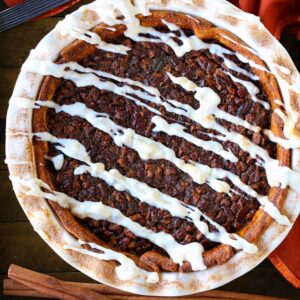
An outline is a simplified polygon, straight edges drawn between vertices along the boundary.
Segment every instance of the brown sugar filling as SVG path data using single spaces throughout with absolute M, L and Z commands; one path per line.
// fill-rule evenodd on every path
M 132 49 L 126 56 L 97 49 L 77 61 L 85 67 L 107 72 L 120 77 L 129 78 L 150 86 L 158 88 L 164 98 L 173 99 L 197 109 L 199 105 L 193 94 L 172 83 L 165 72 L 169 72 L 176 76 L 185 76 L 201 87 L 210 87 L 221 97 L 219 108 L 262 128 L 272 128 L 272 111 L 253 101 L 247 91 L 242 85 L 234 83 L 230 77 L 224 74 L 228 69 L 221 58 L 204 50 L 187 52 L 183 57 L 177 57 L 171 48 L 161 43 L 135 42 L 120 35 L 109 39 L 111 43 L 124 44 Z M 48 131 L 56 137 L 75 139 L 85 146 L 93 162 L 102 162 L 108 170 L 117 168 L 122 175 L 139 180 L 164 193 L 196 207 L 228 231 L 233 233 L 245 230 L 253 220 L 260 206 L 256 199 L 245 194 L 227 180 L 236 192 L 229 195 L 217 192 L 206 184 L 199 185 L 168 160 L 142 160 L 134 149 L 117 146 L 109 135 L 95 128 L 85 120 L 48 109 L 45 121 Z M 212 152 L 196 146 L 182 138 L 153 131 L 154 125 L 150 120 L 155 114 L 144 107 L 139 106 L 124 97 L 91 86 L 85 87 L 77 87 L 70 81 L 62 79 L 55 86 L 51 99 L 60 105 L 81 102 L 95 111 L 108 114 L 115 123 L 126 128 L 133 128 L 136 133 L 161 143 L 173 150 L 178 158 L 188 161 L 194 161 L 215 168 L 221 168 L 238 175 L 243 182 L 262 195 L 268 195 L 271 191 L 267 182 L 265 170 L 246 152 L 242 151 L 237 145 L 231 142 L 221 142 L 226 150 L 230 150 L 240 160 L 235 163 L 231 162 Z M 217 243 L 210 241 L 198 231 L 192 222 L 172 216 L 168 211 L 159 209 L 142 202 L 125 192 L 118 191 L 103 181 L 88 174 L 74 175 L 74 169 L 82 163 L 65 156 L 63 167 L 57 171 L 50 162 L 45 162 L 47 171 L 56 190 L 63 192 L 79 201 L 101 201 L 106 205 L 119 209 L 123 214 L 142 225 L 156 232 L 163 231 L 170 234 L 180 243 L 200 242 L 206 250 L 212 251 L 220 247 Z M 97 221 L 90 219 L 76 220 L 81 226 L 94 234 L 99 240 L 113 248 L 139 257 L 154 252 L 166 256 L 166 252 L 147 240 L 136 236 L 126 228 L 106 221 Z M 204 140 L 216 140 L 207 135 L 216 132 L 204 128 L 190 119 L 167 112 L 163 107 L 140 99 L 143 102 L 159 110 L 164 118 L 170 123 L 178 123 L 184 125 L 189 133 Z M 223 120 L 216 120 L 230 131 L 237 131 L 268 151 L 271 157 L 277 158 L 278 152 L 277 146 L 271 142 L 264 136 Z M 268 93 L 259 81 L 252 81 L 243 74 L 232 72 L 238 78 L 250 81 L 259 88 L 258 98 L 271 104 Z M 250 66 L 239 61 L 236 56 L 227 56 L 240 67 L 251 72 Z M 46 154 L 53 156 L 60 152 L 50 143 Z M 223 263 L 222 259 L 212 256 L 211 265 Z M 185 266 L 181 270 L 190 271 L 189 266 Z M 210 231 L 215 231 L 214 226 L 209 225 Z M 228 250 L 227 260 L 233 253 Z M 220 43 L 212 39 L 206 42 Z M 67 60 L 62 56 L 60 62 Z M 193 31 L 186 30 L 187 35 Z M 157 30 L 167 30 L 162 27 Z

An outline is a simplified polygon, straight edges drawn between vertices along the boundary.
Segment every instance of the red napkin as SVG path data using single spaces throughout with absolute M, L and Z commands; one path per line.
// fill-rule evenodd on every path
M 300 41 L 300 4 L 299 0 L 231 0 L 231 2 L 245 11 L 251 13 L 258 15 L 263 23 L 274 36 L 279 39 L 283 30 L 286 29 L 290 32 L 296 35 Z M 300 288 L 300 243 L 299 239 L 300 233 L 300 216 L 289 234 L 284 241 L 269 257 L 270 260 L 273 264 L 284 277 L 297 288 Z M 73 0 L 68 3 L 57 8 L 41 16 L 41 18 L 51 16 L 59 13 L 71 6 L 80 1 L 81 0 Z M 4 0 L 7 5 L 10 6 L 24 2 L 21 0 Z
M 297 288 L 300 288 L 300 239 L 299 241 L 300 233 L 300 216 L 298 218 L 289 234 L 281 244 L 269 255 L 269 259 L 272 263 L 283 276 L 292 284 Z
M 290 32 L 296 35 L 300 41 L 300 4 L 299 0 L 231 0 L 231 2 L 245 11 L 259 16 L 264 24 L 273 35 L 278 39 L 279 39 L 283 30 L 286 29 Z

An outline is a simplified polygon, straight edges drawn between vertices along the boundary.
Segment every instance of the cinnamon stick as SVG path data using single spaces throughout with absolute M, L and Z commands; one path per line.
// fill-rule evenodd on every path
M 57 279 L 53 277 L 36 272 L 20 267 L 16 265 L 10 265 L 8 272 L 8 277 L 28 287 L 41 293 L 58 299 L 75 300 L 81 300 L 86 299 L 93 300 L 108 299 L 108 297 L 89 289 L 75 285 L 71 286 L 65 282 Z
M 11 296 L 24 296 L 41 298 L 64 299 L 84 299 L 88 300 L 115 299 L 142 300 L 153 300 L 153 297 L 145 296 L 139 296 L 120 290 L 115 289 L 102 284 L 92 283 L 88 283 L 66 282 L 47 275 L 41 274 L 12 264 L 9 269 L 9 274 L 10 279 L 5 279 L 3 283 L 4 295 Z M 258 295 L 246 294 L 216 290 L 214 290 L 205 292 L 179 298 L 181 299 L 194 300 L 204 299 L 227 300 L 279 300 L 279 298 L 270 297 Z M 174 300 L 174 298 L 168 297 L 164 297 L 163 300 Z
M 205 299 L 226 300 L 224 299 L 231 300 L 281 300 L 278 298 L 255 295 L 231 292 L 225 291 L 213 290 L 210 291 L 182 297 L 180 299 L 194 300 Z M 66 282 L 67 284 L 81 286 L 85 287 L 89 287 L 96 291 L 100 290 L 102 294 L 109 295 L 113 299 L 124 299 L 126 295 L 127 300 L 146 300 L 150 299 L 153 300 L 153 297 L 143 296 L 138 296 L 100 284 L 70 282 Z M 5 279 L 3 284 L 4 290 L 4 295 L 11 296 L 24 296 L 42 298 L 54 298 L 50 296 L 29 288 L 11 279 Z M 174 300 L 174 298 L 165 297 L 162 299 L 166 300 L 170 299 Z
M 255 295 L 237 293 L 225 291 L 215 290 L 182 297 L 179 299 L 194 300 L 204 299 L 227 300 L 278 300 L 282 299 L 270 297 Z M 66 282 L 72 285 L 86 286 L 90 286 L 95 289 L 100 290 L 105 294 L 109 294 L 112 299 L 117 300 L 125 299 L 130 300 L 153 300 L 157 299 L 152 297 L 146 296 L 138 296 L 119 290 L 100 284 L 79 283 L 73 282 Z M 42 298 L 49 298 L 49 296 L 41 293 L 34 290 L 30 290 L 29 288 L 18 283 L 10 279 L 6 279 L 4 282 L 4 295 L 11 296 L 24 296 Z M 176 298 L 164 297 L 163 296 L 162 300 L 173 300 Z

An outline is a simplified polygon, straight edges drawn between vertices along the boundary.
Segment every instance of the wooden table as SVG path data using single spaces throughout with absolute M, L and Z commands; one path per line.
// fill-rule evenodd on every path
M 24 24 L 6 32 L 0 34 L 0 139 L 0 274 L 1 284 L 6 275 L 9 264 L 14 263 L 39 272 L 47 273 L 62 279 L 67 280 L 87 282 L 93 281 L 70 266 L 57 256 L 50 248 L 33 230 L 22 210 L 12 190 L 11 184 L 8 178 L 8 172 L 7 167 L 4 162 L 5 154 L 5 120 L 8 102 L 21 66 L 25 60 L 29 53 L 30 49 L 34 48 L 40 39 L 50 31 L 63 16 L 65 14 Z M 300 299 L 300 291 L 291 286 L 277 271 L 268 260 L 264 260 L 260 265 L 250 272 L 245 275 L 222 287 L 223 290 L 250 293 L 295 299 Z M 298 67 L 300 67 L 300 44 L 294 37 L 288 36 L 284 36 L 282 42 L 290 53 Z M 78 7 L 78 5 L 65 12 L 69 13 Z M 1 295 L 0 299 L 8 299 Z M 86 3 L 90 1 L 81 1 L 81 3 Z M 4 7 L 0 4 L 0 9 Z

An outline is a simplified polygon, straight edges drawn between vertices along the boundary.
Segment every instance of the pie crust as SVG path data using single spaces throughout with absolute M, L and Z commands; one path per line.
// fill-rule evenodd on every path
M 45 77 L 27 69 L 31 59 L 58 61 L 64 63 L 78 61 L 94 51 L 96 47 L 81 41 L 75 41 L 71 33 L 63 34 L 61 28 L 74 24 L 69 16 L 45 37 L 31 54 L 20 74 L 9 106 L 7 122 L 7 160 L 14 189 L 23 208 L 34 228 L 49 245 L 66 261 L 91 277 L 103 283 L 136 293 L 143 294 L 166 296 L 184 295 L 211 289 L 226 283 L 252 269 L 266 257 L 284 238 L 291 227 L 280 225 L 261 209 L 256 212 L 252 220 L 237 233 L 249 242 L 254 242 L 258 249 L 256 253 L 250 254 L 243 251 L 235 252 L 231 246 L 222 244 L 203 253 L 204 262 L 208 269 L 186 273 L 176 272 L 159 273 L 159 282 L 150 284 L 144 281 L 120 280 L 115 272 L 117 264 L 111 260 L 107 261 L 101 260 L 74 250 L 78 245 L 78 239 L 108 247 L 93 234 L 78 223 L 68 209 L 62 207 L 55 202 L 29 194 L 25 181 L 34 178 L 40 178 L 53 189 L 55 188 L 47 167 L 48 161 L 45 157 L 48 153 L 48 143 L 37 139 L 32 133 L 48 131 L 46 118 L 48 109 L 44 107 L 36 110 L 31 106 L 34 99 L 51 100 L 61 80 L 51 77 Z M 255 63 L 254 75 L 258 76 L 271 104 L 272 111 L 281 109 L 279 98 L 284 104 L 284 108 L 287 118 L 283 121 L 279 114 L 272 112 L 271 129 L 275 136 L 284 137 L 293 142 L 293 150 L 285 149 L 277 144 L 277 157 L 281 166 L 292 166 L 293 170 L 298 171 L 299 163 L 297 146 L 299 141 L 297 123 L 297 102 L 299 95 L 296 85 L 299 80 L 299 75 L 287 53 L 255 17 L 242 12 L 226 2 L 218 0 L 210 1 L 135 1 L 135 5 L 153 10 L 152 15 L 138 16 L 142 26 L 160 27 L 164 25 L 161 19 L 185 29 L 193 30 L 200 39 L 216 41 L 230 50 L 241 55 Z M 299 213 L 299 192 L 287 188 L 271 187 L 268 197 L 293 224 Z M 105 42 L 112 36 L 117 36 L 124 31 L 124 25 L 117 26 L 117 31 L 108 31 L 99 21 L 91 3 L 71 15 L 86 29 L 93 29 Z M 125 252 L 127 256 L 133 259 L 138 266 L 149 271 L 155 271 L 136 256 Z M 254 54 L 249 48 L 254 49 L 258 55 Z M 266 65 L 272 73 L 265 71 Z

